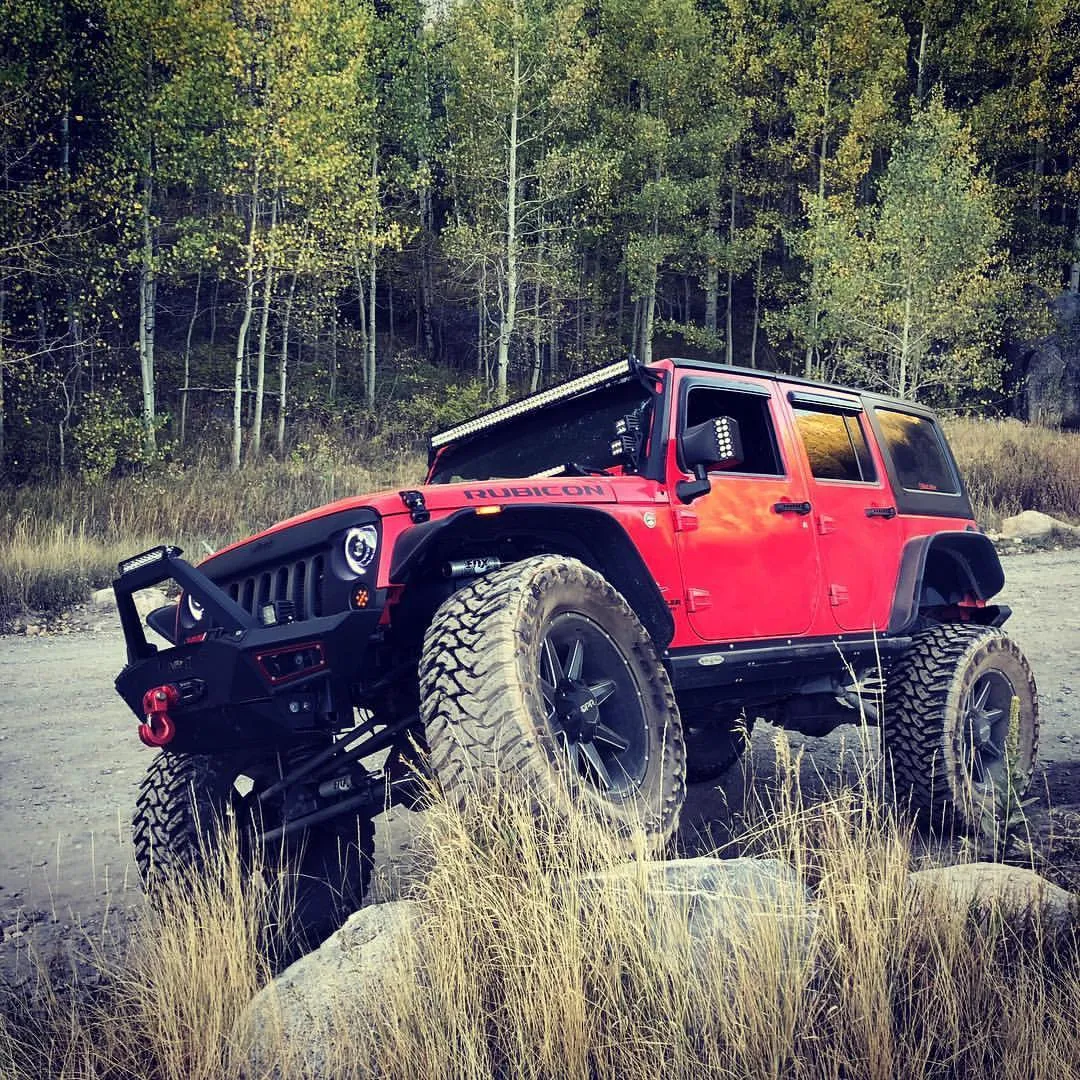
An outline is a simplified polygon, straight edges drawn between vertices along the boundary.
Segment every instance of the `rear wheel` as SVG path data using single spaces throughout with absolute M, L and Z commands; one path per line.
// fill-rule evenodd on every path
M 989 833 L 1001 825 L 1010 803 L 1024 794 L 1031 779 L 1037 752 L 1039 724 L 1037 689 L 1028 662 L 1016 643 L 997 628 L 941 623 L 917 632 L 908 651 L 893 667 L 888 680 L 882 728 L 887 767 L 899 803 L 933 824 L 950 823 L 965 831 Z
M 283 901 L 267 930 L 277 949 L 291 954 L 317 944 L 358 908 L 370 877 L 374 835 L 371 816 L 348 815 L 274 843 L 266 851 L 257 851 L 259 832 L 284 824 L 287 817 L 280 802 L 260 807 L 258 793 L 279 778 L 276 755 L 247 758 L 162 752 L 154 759 L 140 788 L 133 825 L 136 862 L 148 891 L 169 875 L 205 865 L 233 829 L 245 870 L 258 866 L 265 874 L 281 874 Z
M 602 576 L 574 559 L 540 555 L 487 575 L 460 589 L 438 609 L 426 634 L 420 667 L 422 712 L 434 770 L 446 794 L 463 802 L 469 788 L 492 786 L 504 777 L 523 784 L 557 810 L 570 800 L 590 814 L 620 829 L 641 826 L 659 844 L 673 833 L 685 795 L 684 751 L 679 716 L 668 677 L 650 637 L 624 599 Z

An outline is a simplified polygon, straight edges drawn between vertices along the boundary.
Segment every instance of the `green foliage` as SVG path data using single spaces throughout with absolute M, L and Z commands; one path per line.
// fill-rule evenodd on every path
M 259 458 L 264 433 L 276 427 L 275 452 L 284 457 L 309 401 L 365 407 L 368 426 L 406 431 L 386 402 L 398 400 L 417 352 L 451 383 L 477 381 L 497 398 L 531 390 L 630 349 L 647 359 L 657 333 L 725 360 L 854 380 L 933 400 L 1004 396 L 1006 340 L 1039 335 L 1033 319 L 1045 293 L 1080 284 L 1080 20 L 1063 0 L 918 6 L 875 0 L 472 0 L 432 7 L 417 0 L 0 0 L 0 456 L 5 476 L 24 481 L 79 469 L 99 452 L 71 442 L 101 386 L 116 386 L 140 410 L 149 447 L 160 415 L 184 416 L 184 445 L 219 433 L 229 403 L 235 461 Z M 91 470 L 137 466 L 137 455 L 106 455 Z
M 72 436 L 77 450 L 79 475 L 92 482 L 134 471 L 158 460 L 157 454 L 148 453 L 144 439 L 142 419 L 131 410 L 120 391 L 113 388 L 105 391 L 93 391 L 86 394 L 81 403 L 81 417 L 72 430 Z M 159 429 L 165 426 L 168 418 L 161 416 L 156 420 Z

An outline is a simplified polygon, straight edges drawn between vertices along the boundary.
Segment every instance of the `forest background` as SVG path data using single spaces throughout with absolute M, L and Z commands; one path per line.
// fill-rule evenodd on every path
M 981 415 L 1009 410 L 1008 344 L 1047 332 L 1047 298 L 1080 285 L 1080 14 L 1063 0 L 455 0 L 0 0 L 0 472 L 8 485 L 108 478 L 171 465 L 175 479 L 193 461 L 240 471 L 268 457 L 314 459 L 332 438 L 336 454 L 369 461 L 409 448 L 430 428 L 634 351 L 641 358 L 680 353 L 852 383 Z

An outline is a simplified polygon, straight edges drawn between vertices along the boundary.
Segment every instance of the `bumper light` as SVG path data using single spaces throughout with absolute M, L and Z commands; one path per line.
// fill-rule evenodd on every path
M 278 649 L 256 655 L 256 660 L 262 673 L 273 686 L 322 670 L 327 666 L 323 646 L 319 641 Z

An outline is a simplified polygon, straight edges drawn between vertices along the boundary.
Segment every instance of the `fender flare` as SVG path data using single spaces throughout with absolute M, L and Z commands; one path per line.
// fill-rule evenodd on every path
M 480 516 L 470 507 L 408 529 L 396 542 L 391 559 L 390 582 L 407 585 L 410 578 L 431 564 L 445 544 L 461 539 L 491 537 L 493 545 L 506 536 L 519 536 L 548 544 L 556 552 L 576 557 L 597 571 L 627 600 L 661 652 L 666 649 L 674 635 L 674 620 L 654 578 L 623 526 L 609 513 L 593 507 L 570 504 L 524 505 L 507 506 L 498 515 Z
M 888 628 L 889 634 L 900 634 L 909 629 L 917 619 L 925 587 L 930 583 L 936 588 L 946 577 L 957 593 L 968 594 L 985 602 L 1001 591 L 1005 580 L 999 557 L 993 544 L 985 534 L 973 531 L 950 531 L 911 538 L 904 546 Z M 947 603 L 960 599 L 946 596 Z

